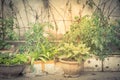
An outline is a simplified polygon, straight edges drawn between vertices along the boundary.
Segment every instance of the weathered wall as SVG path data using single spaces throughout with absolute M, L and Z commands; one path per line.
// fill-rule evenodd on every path
M 55 28 L 56 29 L 50 31 L 53 33 L 53 34 L 58 36 L 58 37 L 65 33 L 65 32 L 69 30 L 70 25 L 73 20 L 74 22 L 74 17 L 82 15 L 83 16 L 89 14 L 87 15 L 91 15 L 94 10 L 95 12 L 95 8 L 90 8 L 89 6 L 85 6 L 85 7 L 86 8 L 82 9 L 84 4 L 86 0 L 53 0 L 5 0 L 4 9 L 4 16 L 9 15 L 13 15 L 15 19 L 16 24 L 14 24 L 20 28 L 15 28 L 15 31 L 20 35 L 18 36 L 23 36 L 25 32 L 29 29 L 30 25 L 29 24 L 36 21 L 43 22 L 48 22 L 52 23 Z M 120 9 L 119 0 L 94 0 L 96 4 L 100 7 L 105 15 L 108 16 L 113 17 L 111 18 L 115 19 L 119 17 L 120 17 L 119 12 L 120 14 Z M 0 15 L 1 13 L 1 7 L 0 9 Z M 1 0 L 0 3 L 1 5 Z
M 76 0 L 59 0 L 61 1 L 55 0 L 49 0 L 49 2 L 46 1 L 48 0 L 13 0 L 14 6 L 16 7 L 15 12 L 16 10 L 16 14 L 19 24 L 19 25 L 21 29 L 20 28 L 20 33 L 21 35 L 26 31 L 29 26 L 28 24 L 32 22 L 38 21 L 41 22 L 50 22 L 54 25 L 55 29 L 56 30 L 52 31 L 52 32 L 54 35 L 57 29 L 57 34 L 64 34 L 68 29 L 69 31 L 69 27 L 75 16 L 79 16 L 79 15 L 82 10 L 81 6 L 82 8 L 83 0 L 82 3 L 78 4 Z M 92 9 L 85 8 L 86 12 L 84 11 L 83 10 L 83 15 L 90 14 Z

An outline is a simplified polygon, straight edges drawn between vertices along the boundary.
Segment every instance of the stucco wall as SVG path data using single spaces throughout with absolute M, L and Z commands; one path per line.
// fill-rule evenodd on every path
M 52 23 L 52 25 L 56 28 L 53 30 L 51 30 L 51 33 L 58 36 L 58 38 L 67 31 L 68 31 L 71 23 L 72 22 L 74 21 L 74 17 L 82 15 L 82 16 L 87 15 L 91 15 L 94 10 L 95 12 L 95 8 L 90 8 L 89 6 L 85 6 L 85 7 L 86 8 L 82 9 L 84 4 L 86 0 L 5 0 L 4 9 L 4 16 L 9 15 L 13 15 L 15 19 L 15 26 L 19 27 L 19 29 L 17 28 L 13 29 L 20 35 L 18 36 L 23 36 L 25 32 L 29 29 L 30 25 L 28 24 L 35 22 L 35 21 L 44 22 L 48 22 Z M 113 19 L 119 18 L 120 17 L 119 12 L 120 14 L 120 9 L 119 0 L 94 0 L 97 5 L 103 10 L 103 12 L 106 16 L 110 16 Z M 10 6 L 11 4 L 13 9 L 10 8 Z M 1 0 L 0 3 L 1 5 Z M 1 7 L 0 9 L 1 10 Z M 0 13 L 1 15 L 1 12 Z

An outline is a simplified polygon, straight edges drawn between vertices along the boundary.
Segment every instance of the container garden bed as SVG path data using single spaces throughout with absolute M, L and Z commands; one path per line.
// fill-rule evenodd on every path
M 23 71 L 26 65 L 24 64 L 15 65 L 11 65 L 7 66 L 9 65 L 0 64 L 0 77 L 5 78 L 10 78 L 19 76 Z
M 64 76 L 67 77 L 77 77 L 81 74 L 80 73 L 84 72 L 83 71 L 84 66 L 83 68 L 84 64 L 85 57 L 86 59 L 89 54 L 89 48 L 86 47 L 84 43 L 83 45 L 82 43 L 78 45 L 74 45 L 73 43 L 63 43 L 63 45 L 62 43 L 58 49 L 58 53 L 59 61 L 61 64 L 61 68 L 62 68 L 64 72 Z
M 27 63 L 28 65 L 28 59 L 27 55 L 23 54 L 19 54 L 9 53 L 0 53 L 0 77 L 6 78 L 10 78 L 19 76 L 19 74 L 21 74 L 26 66 Z

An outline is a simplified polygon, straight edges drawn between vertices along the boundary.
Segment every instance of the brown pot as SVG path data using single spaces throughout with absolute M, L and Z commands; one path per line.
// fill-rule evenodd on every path
M 72 76 L 70 77 L 74 76 L 72 77 L 76 76 L 75 77 L 80 75 L 81 72 L 83 72 L 84 62 L 79 63 L 75 61 L 66 61 L 62 59 L 58 60 L 61 62 L 61 66 L 64 72 L 64 76 Z

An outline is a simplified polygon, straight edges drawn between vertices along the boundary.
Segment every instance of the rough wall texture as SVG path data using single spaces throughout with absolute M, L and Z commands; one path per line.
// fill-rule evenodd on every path
M 86 0 L 53 0 L 5 0 L 4 7 L 4 16 L 14 16 L 15 20 L 15 26 L 19 27 L 19 29 L 17 28 L 15 28 L 15 31 L 20 35 L 18 36 L 23 36 L 25 32 L 29 29 L 30 25 L 29 24 L 33 22 L 39 21 L 40 22 L 49 22 L 53 24 L 54 28 L 55 29 L 50 31 L 53 33 L 53 34 L 58 36 L 58 37 L 65 33 L 65 32 L 69 30 L 70 25 L 73 20 L 74 22 L 74 17 L 77 16 L 91 15 L 94 10 L 95 12 L 95 8 L 90 8 L 89 6 L 85 6 L 84 11 L 83 8 L 84 5 Z M 114 19 L 120 17 L 119 13 L 120 11 L 120 7 L 119 2 L 120 4 L 119 0 L 94 0 L 97 5 L 102 9 L 104 14 L 113 18 Z M 0 16 L 1 14 L 1 7 L 0 9 Z M 1 0 L 0 3 L 1 5 Z

